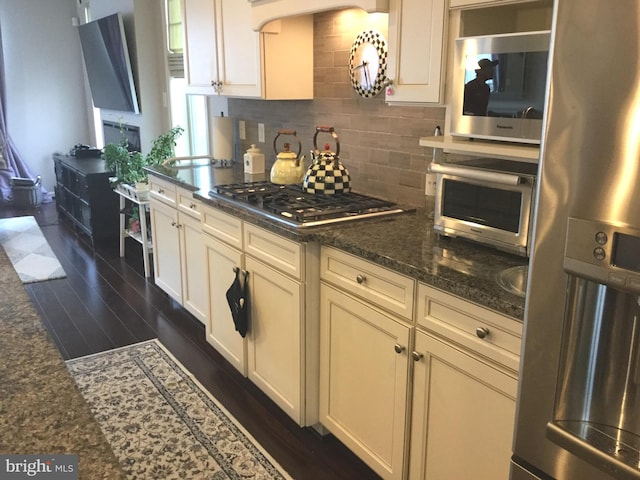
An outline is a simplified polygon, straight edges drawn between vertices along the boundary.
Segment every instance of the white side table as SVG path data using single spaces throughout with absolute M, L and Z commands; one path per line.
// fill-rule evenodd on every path
M 146 213 L 149 209 L 148 189 L 145 196 L 140 195 L 140 192 L 125 184 L 118 184 L 114 190 L 120 197 L 120 257 L 125 257 L 125 237 L 131 237 L 142 245 L 145 277 L 150 277 L 150 259 L 149 257 L 152 252 L 152 244 L 148 229 L 146 217 Z M 125 209 L 127 200 L 138 206 L 139 213 L 140 231 L 134 232 L 130 229 L 126 227 L 126 216 Z

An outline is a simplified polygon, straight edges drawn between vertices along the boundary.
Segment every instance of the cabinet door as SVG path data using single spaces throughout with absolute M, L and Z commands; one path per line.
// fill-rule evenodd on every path
M 389 31 L 389 77 L 393 82 L 390 89 L 386 90 L 386 101 L 390 103 L 437 103 L 441 102 L 444 49 L 445 41 L 445 0 L 390 0 Z
M 303 285 L 246 254 L 245 263 L 248 272 L 250 315 L 248 336 L 248 377 L 293 419 L 300 424 L 304 416 L 302 403 L 303 373 L 303 333 L 302 325 L 304 321 L 303 292 Z
M 262 96 L 260 44 L 260 33 L 252 30 L 251 23 L 251 4 L 245 1 L 229 0 L 219 0 L 219 5 L 217 22 L 219 31 L 218 36 L 219 41 L 218 56 L 219 79 L 222 83 L 221 94 L 230 96 L 257 97 Z
M 203 242 L 200 221 L 178 212 L 178 228 L 180 236 L 180 252 L 182 283 L 182 305 L 200 321 L 205 324 L 207 304 L 206 271 Z
M 152 234 L 155 283 L 163 290 L 178 302 L 182 303 L 182 290 L 180 256 L 180 243 L 177 214 L 175 209 L 152 199 L 150 206 L 150 213 Z
M 409 476 L 411 480 L 508 480 L 515 410 L 517 380 L 448 343 L 421 331 L 416 331 L 415 353 L 422 356 L 414 365 Z
M 242 268 L 242 253 L 238 250 L 227 245 L 206 234 L 203 234 L 204 251 L 207 276 L 208 303 L 206 329 L 206 338 L 209 343 L 238 370 L 246 377 L 246 340 L 236 330 L 228 303 L 225 294 L 235 278 L 234 268 Z
M 385 479 L 401 479 L 403 472 L 407 406 L 406 402 L 408 385 L 408 349 L 410 337 L 409 326 L 380 311 L 323 283 L 321 290 L 320 377 L 320 422 Z
M 183 20 L 183 26 L 185 38 L 185 65 L 187 82 L 193 93 L 214 93 L 212 83 L 218 80 L 217 52 L 218 46 L 216 27 L 216 13 L 215 8 L 217 0 L 183 0 L 182 4 Z

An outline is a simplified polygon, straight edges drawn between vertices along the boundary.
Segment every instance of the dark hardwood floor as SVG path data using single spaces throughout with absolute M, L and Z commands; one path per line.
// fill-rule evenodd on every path
M 79 234 L 64 220 L 58 218 L 54 202 L 27 210 L 17 210 L 10 207 L 0 207 L 0 217 L 33 215 L 67 273 L 67 278 L 25 285 L 26 290 L 65 360 L 155 338 L 161 341 L 295 479 L 306 480 L 375 479 L 380 478 L 331 435 L 322 437 L 312 428 L 300 428 L 268 398 L 221 357 L 205 340 L 204 326 L 158 288 L 151 279 L 145 279 L 140 246 L 133 241 L 127 245 L 125 258 L 120 258 L 116 239 L 108 244 L 98 245 L 94 251 L 86 236 Z

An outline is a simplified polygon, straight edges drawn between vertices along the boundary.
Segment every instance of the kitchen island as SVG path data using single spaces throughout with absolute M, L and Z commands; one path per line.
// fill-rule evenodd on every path
M 0 369 L 0 454 L 78 454 L 80 479 L 125 479 L 126 477 L 86 403 L 73 380 L 4 251 L 0 247 L 0 287 L 3 299 L 0 305 L 0 350 L 2 354 Z
M 217 168 L 203 165 L 188 168 L 156 167 L 147 168 L 149 172 L 193 192 L 196 199 L 285 237 L 300 242 L 316 241 L 343 250 L 411 277 L 464 299 L 522 321 L 524 310 L 524 298 L 506 291 L 499 286 L 496 278 L 504 269 L 527 265 L 527 259 L 459 239 L 443 238 L 433 231 L 433 207 L 409 208 L 407 212 L 393 216 L 339 223 L 321 227 L 299 228 L 289 227 L 236 206 L 223 200 L 211 198 L 208 193 L 215 185 L 265 180 L 268 176 L 243 174 L 242 165 L 229 168 Z

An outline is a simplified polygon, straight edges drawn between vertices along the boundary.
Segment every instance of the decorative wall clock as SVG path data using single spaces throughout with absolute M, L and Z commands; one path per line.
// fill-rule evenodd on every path
M 368 30 L 360 33 L 356 38 L 351 48 L 349 62 L 349 69 L 352 86 L 361 97 L 373 97 L 380 93 L 387 83 L 387 44 L 383 35 L 375 30 Z

